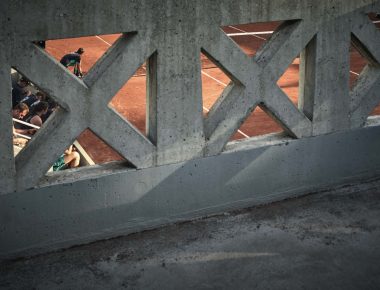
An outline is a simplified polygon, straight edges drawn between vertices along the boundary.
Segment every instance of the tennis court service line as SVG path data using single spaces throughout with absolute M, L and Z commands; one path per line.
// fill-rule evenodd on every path
M 217 82 L 218 83 L 225 87 L 227 86 L 227 84 L 213 77 L 202 70 L 201 73 Z
M 97 35 L 94 36 L 106 44 L 111 47 L 113 45 L 111 44 L 102 38 Z
M 250 138 L 250 136 L 249 136 L 240 130 L 237 130 L 237 132 L 246 138 Z M 207 112 L 211 111 L 210 110 L 203 106 L 203 109 Z
M 229 26 L 229 27 L 237 30 L 241 32 L 239 33 L 230 33 L 226 35 L 233 37 L 236 36 L 242 36 L 246 35 L 255 37 L 265 41 L 268 40 L 262 37 L 257 36 L 257 35 L 272 34 L 274 31 L 255 32 L 248 32 L 241 29 L 237 28 L 233 26 Z M 353 72 L 355 71 L 350 70 L 350 73 L 355 74 L 353 75 L 359 76 L 359 73 Z M 377 21 L 372 22 L 375 23 L 377 23 Z
M 360 74 L 350 70 L 350 73 L 355 74 L 353 75 L 359 76 Z
M 262 35 L 273 34 L 274 31 L 263 31 L 261 32 L 248 32 L 232 33 L 227 33 L 227 36 L 233 37 L 236 36 L 251 36 Z M 232 28 L 237 29 L 237 28 L 229 26 Z
M 258 38 L 259 39 L 266 41 L 268 39 L 258 36 L 258 33 L 252 34 L 254 33 L 249 33 L 251 34 L 247 34 L 247 35 Z M 238 28 L 234 26 L 227 26 L 229 27 L 236 30 L 241 32 L 244 33 L 248 33 L 248 32 Z M 273 34 L 273 31 L 272 32 Z
M 210 75 L 206 73 L 202 70 L 201 73 L 217 82 L 225 87 L 228 85 L 218 80 Z M 112 46 L 113 45 L 106 41 L 104 39 L 97 35 L 95 37 L 107 44 L 108 46 Z M 236 131 L 246 138 L 247 138 L 251 137 L 249 136 L 240 130 Z M 203 109 L 207 112 L 209 112 L 209 109 L 203 106 Z

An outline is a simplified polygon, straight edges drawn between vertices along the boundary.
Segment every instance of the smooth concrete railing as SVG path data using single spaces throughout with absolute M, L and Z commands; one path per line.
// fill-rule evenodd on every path
M 187 1 L 165 0 L 100 0 L 66 1 L 64 6 L 58 1 L 47 0 L 23 2 L 6 0 L 0 3 L 0 94 L 1 100 L 0 115 L 0 244 L 4 255 L 26 251 L 39 251 L 134 231 L 187 218 L 279 199 L 355 180 L 376 176 L 380 170 L 379 146 L 379 126 L 376 118 L 368 125 L 367 118 L 380 101 L 380 33 L 368 17 L 368 13 L 380 11 L 380 2 L 367 0 L 277 0 L 202 0 Z M 15 68 L 59 102 L 61 107 L 17 156 L 13 158 L 12 137 L 12 123 L 9 113 L 11 105 L 11 68 Z M 83 79 L 78 79 L 44 51 L 31 42 L 37 40 L 66 38 L 114 33 L 124 33 Z M 136 167 L 132 169 L 120 164 L 90 167 L 56 174 L 45 174 L 53 162 L 88 127 Z M 115 94 L 147 60 L 147 131 L 145 136 L 106 105 Z M 284 21 L 252 59 L 245 55 L 222 30 L 222 26 L 271 21 Z M 215 62 L 232 80 L 206 117 L 203 118 L 200 58 L 201 51 Z M 264 107 L 283 127 L 286 134 L 265 136 L 236 143 L 228 143 L 231 137 L 256 106 Z M 294 106 L 277 84 L 278 79 L 299 54 L 300 58 L 300 82 L 299 107 Z M 368 61 L 355 86 L 349 89 L 351 42 Z M 26 233 L 28 227 L 34 227 L 33 235 Z

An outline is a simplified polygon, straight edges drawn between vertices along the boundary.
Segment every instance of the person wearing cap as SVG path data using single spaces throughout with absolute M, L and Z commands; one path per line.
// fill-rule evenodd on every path
M 66 67 L 66 68 L 70 66 L 74 66 L 74 72 L 77 76 L 81 76 L 83 75 L 81 67 L 81 56 L 84 52 L 84 49 L 82 48 L 77 48 L 79 49 L 75 52 L 70 53 L 65 55 L 61 58 L 60 63 Z

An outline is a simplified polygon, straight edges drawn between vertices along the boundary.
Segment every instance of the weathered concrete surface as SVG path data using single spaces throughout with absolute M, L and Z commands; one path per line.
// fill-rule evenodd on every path
M 380 0 L 325 0 L 317 2 L 313 0 L 197 0 L 193 1 L 163 0 L 66 0 L 64 8 L 59 0 L 24 1 L 18 0 L 1 0 L 0 5 L 0 132 L 0 202 L 0 256 L 29 254 L 139 231 L 169 223 L 238 208 L 246 207 L 300 195 L 306 192 L 380 175 L 380 126 L 369 128 L 364 127 L 368 115 L 380 100 L 375 94 L 379 89 L 380 57 L 378 52 L 380 34 L 366 13 L 380 11 Z M 44 125 L 16 158 L 12 160 L 11 121 L 9 116 L 10 76 L 11 67 L 23 74 L 41 89 L 57 100 L 61 107 Z M 124 32 L 125 33 L 80 81 L 32 41 Z M 98 175 L 86 168 L 53 175 L 45 174 L 59 155 L 87 128 L 91 130 L 135 166 L 136 170 L 102 167 Z M 107 106 L 112 97 L 146 60 L 149 65 L 147 127 L 147 138 Z M 270 21 L 285 21 L 253 58 L 247 57 L 219 27 L 229 25 Z M 266 137 L 252 138 L 245 142 L 227 144 L 230 138 L 257 105 L 264 107 L 295 140 L 283 135 L 275 142 L 264 142 Z M 228 87 L 207 116 L 203 119 L 200 57 L 202 50 L 233 80 L 233 87 Z M 305 85 L 303 105 L 299 111 L 278 86 L 276 81 L 305 47 L 304 58 L 311 62 L 305 64 L 305 75 L 301 74 L 301 91 Z M 371 62 L 349 94 L 349 46 L 352 34 L 356 46 Z
M 297 140 L 270 142 L 252 148 L 252 140 L 236 144 L 237 148 L 231 146 L 230 150 L 220 155 L 181 163 L 139 170 L 125 170 L 119 169 L 111 174 L 100 177 L 104 172 L 91 176 L 80 176 L 79 170 L 56 176 L 58 185 L 50 185 L 51 179 L 41 188 L 29 191 L 0 195 L 0 257 L 29 255 L 88 242 L 136 232 L 175 222 L 187 220 L 208 215 L 280 200 L 318 190 L 329 188 L 349 182 L 376 177 L 380 175 L 380 156 L 377 151 L 380 146 L 380 126 Z M 261 142 L 257 139 L 253 139 L 254 144 Z
M 365 184 L 361 184 L 238 212 L 170 226 L 163 228 L 123 237 L 22 260 L 1 262 L 0 289 L 267 289 L 380 289 L 380 179 Z
M 322 0 L 316 5 L 314 0 L 218 0 L 177 1 L 173 0 L 66 0 L 64 8 L 60 1 L 44 0 L 36 1 L 4 0 L 0 3 L 0 66 L 4 69 L 0 78 L 1 95 L 4 99 L 12 93 L 6 73 L 12 67 L 27 77 L 40 88 L 58 101 L 63 109 L 49 120 L 14 161 L 9 159 L 11 148 L 8 108 L 0 113 L 0 122 L 5 129 L 0 148 L 0 172 L 8 173 L 1 175 L 0 194 L 29 189 L 37 185 L 60 154 L 86 129 L 90 129 L 137 168 L 147 168 L 221 154 L 232 136 L 257 105 L 266 109 L 282 126 L 287 133 L 296 138 L 327 134 L 363 126 L 367 117 L 379 100 L 373 93 L 378 89 L 379 57 L 377 50 L 380 34 L 367 16 L 367 12 L 379 12 L 380 0 Z M 116 42 L 82 80 L 78 79 L 43 50 L 33 45 L 32 41 L 104 34 L 127 33 Z M 107 106 L 111 99 L 145 61 L 149 62 L 146 137 Z M 220 28 L 221 26 L 272 21 L 285 21 L 253 58 L 246 56 Z M 229 75 L 234 85 L 232 90 L 227 89 L 210 111 L 207 118 L 203 118 L 200 56 L 202 50 Z M 304 66 L 313 75 L 304 79 L 301 72 L 301 92 L 305 85 L 305 108 L 299 111 L 276 84 L 282 74 L 315 36 L 317 40 L 316 51 L 306 50 L 307 59 L 314 60 Z M 371 73 L 366 73 L 349 98 L 349 49 L 351 31 L 355 34 L 356 43 L 371 61 Z M 306 117 L 303 111 L 313 114 Z M 26 15 L 32 15 L 33 22 Z

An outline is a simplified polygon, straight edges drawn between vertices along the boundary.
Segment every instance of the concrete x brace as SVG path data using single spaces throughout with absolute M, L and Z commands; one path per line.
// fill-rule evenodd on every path
M 206 136 L 209 140 L 207 150 L 209 154 L 215 154 L 221 151 L 232 135 L 255 107 L 259 104 L 268 110 L 282 125 L 291 135 L 299 138 L 311 135 L 311 122 L 291 102 L 278 86 L 277 81 L 282 74 L 315 33 L 314 29 L 301 21 L 289 21 L 280 27 L 273 36 L 256 55 L 253 59 L 248 58 L 220 29 L 214 31 L 215 40 L 204 45 L 204 49 L 235 81 L 233 87 L 228 87 L 223 95 L 211 110 L 205 124 Z
M 354 46 L 365 56 L 369 63 L 366 65 L 355 86 L 350 93 L 350 97 L 352 100 L 352 104 L 351 125 L 353 129 L 364 125 L 368 116 L 372 111 L 380 102 L 380 94 L 377 93 L 380 91 L 380 33 L 364 13 L 353 13 L 351 18 L 353 25 L 352 29 Z
M 18 57 L 14 59 L 15 67 L 48 93 L 58 99 L 63 109 L 56 113 L 36 135 L 25 149 L 16 157 L 16 167 L 19 189 L 35 185 L 56 159 L 77 137 L 85 128 L 90 128 L 125 157 L 139 167 L 151 166 L 154 147 L 148 140 L 131 125 L 108 108 L 107 104 L 119 89 L 133 74 L 149 55 L 149 52 L 141 48 L 146 46 L 142 43 L 143 37 L 133 36 L 129 42 L 124 35 L 108 54 L 93 68 L 82 82 L 66 70 L 42 50 L 30 43 L 26 43 L 21 46 L 28 49 L 20 51 Z M 112 82 L 114 91 L 104 90 L 104 82 Z M 124 56 L 129 54 L 131 50 L 140 57 L 130 58 Z M 127 72 L 123 74 L 118 73 L 123 66 L 128 68 Z M 46 73 L 57 76 L 53 79 L 46 77 Z M 128 138 L 128 142 L 123 142 L 124 138 Z M 41 160 L 40 156 L 45 156 Z M 112 129 L 108 126 L 112 125 Z

